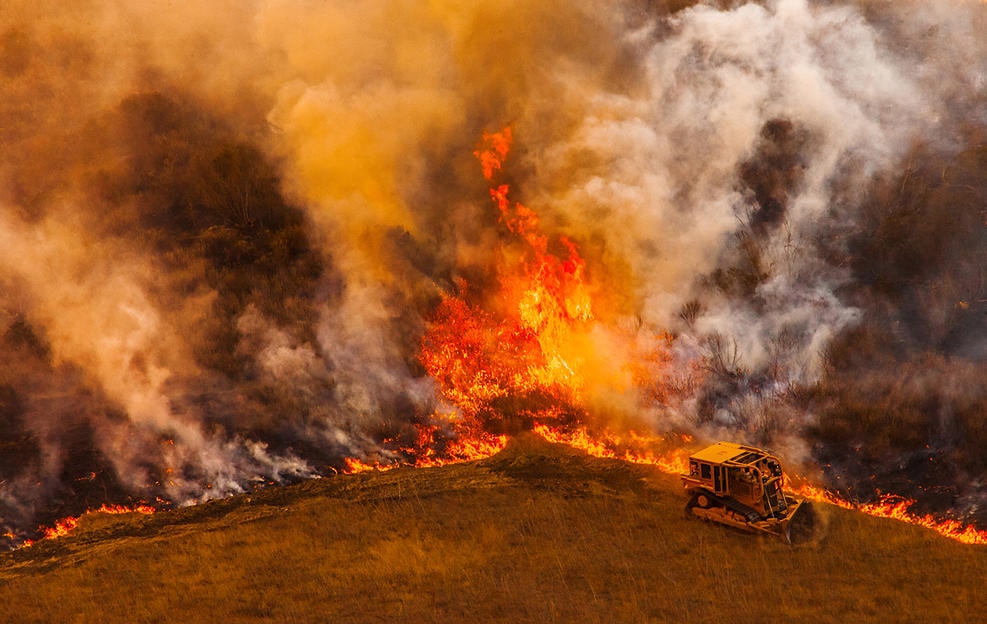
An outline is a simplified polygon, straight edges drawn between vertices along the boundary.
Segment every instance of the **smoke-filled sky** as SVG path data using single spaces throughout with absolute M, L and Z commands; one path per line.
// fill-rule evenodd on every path
M 196 501 L 325 471 L 344 456 L 387 457 L 386 442 L 414 434 L 413 425 L 458 412 L 418 360 L 423 337 L 442 298 L 468 289 L 479 306 L 495 297 L 506 233 L 473 155 L 484 133 L 510 126 L 515 142 L 504 168 L 513 197 L 538 212 L 543 230 L 577 244 L 602 318 L 645 352 L 649 345 L 667 351 L 661 374 L 676 378 L 671 395 L 621 389 L 620 409 L 656 432 L 695 431 L 781 446 L 800 459 L 829 465 L 834 485 L 860 484 L 872 474 L 896 484 L 902 472 L 939 493 L 939 508 L 977 509 L 987 441 L 987 279 L 987 10 L 981 1 L 772 1 L 758 2 L 532 1 L 465 3 L 442 0 L 347 1 L 61 2 L 6 0 L 0 10 L 0 526 L 19 536 L 43 519 L 110 500 Z M 930 456 L 944 468 L 916 473 L 909 466 Z

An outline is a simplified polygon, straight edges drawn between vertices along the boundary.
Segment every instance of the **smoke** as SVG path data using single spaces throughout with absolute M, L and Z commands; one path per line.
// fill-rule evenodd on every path
M 587 211 L 606 221 L 599 231 L 608 236 L 607 247 L 627 251 L 634 275 L 641 275 L 639 293 L 644 321 L 667 327 L 698 287 L 696 275 L 709 274 L 720 292 L 703 297 L 707 310 L 700 322 L 699 332 L 720 332 L 742 342 L 740 351 L 753 367 L 764 363 L 770 338 L 786 326 L 806 325 L 799 317 L 814 316 L 806 343 L 816 342 L 815 332 L 838 331 L 853 315 L 831 295 L 848 276 L 804 250 L 823 234 L 839 234 L 840 193 L 859 191 L 872 172 L 889 168 L 917 130 L 929 125 L 929 106 L 904 64 L 875 50 L 878 34 L 850 7 L 812 8 L 801 2 L 779 2 L 767 7 L 749 4 L 728 12 L 702 6 L 684 12 L 664 25 L 672 32 L 641 43 L 647 79 L 637 95 L 586 93 L 588 114 L 571 139 L 552 147 L 543 178 L 574 180 L 551 203 L 575 221 Z M 794 150 L 772 207 L 737 176 L 747 167 L 773 168 L 768 152 L 781 133 L 803 135 Z M 571 168 L 588 153 L 595 155 L 591 167 Z
M 48 519 L 106 501 L 163 499 L 182 504 L 327 471 L 345 456 L 388 456 L 386 440 L 408 440 L 438 410 L 451 410 L 418 359 L 423 335 L 442 296 L 465 282 L 481 302 L 495 297 L 504 231 L 471 155 L 482 133 L 511 123 L 516 141 L 506 169 L 515 196 L 539 212 L 544 229 L 578 244 L 601 321 L 633 335 L 628 342 L 595 335 L 602 348 L 667 352 L 667 360 L 648 369 L 668 382 L 660 392 L 618 389 L 598 400 L 659 430 L 687 429 L 784 447 L 790 454 L 838 465 L 841 477 L 859 479 L 891 456 L 934 445 L 958 467 L 945 477 L 956 494 L 942 506 L 975 505 L 982 393 L 922 382 L 917 393 L 887 382 L 897 367 L 933 366 L 926 380 L 957 371 L 971 379 L 984 358 L 984 137 L 987 133 L 987 58 L 984 5 L 960 0 L 924 3 L 770 1 L 699 4 L 671 12 L 651 2 L 508 2 L 471 6 L 439 1 L 296 3 L 260 0 L 179 6 L 164 2 L 54 3 L 12 1 L 0 8 L 0 69 L 6 92 L 0 107 L 0 359 L 0 524 L 19 536 Z M 937 404 L 915 407 L 914 434 L 882 446 L 865 461 L 844 458 L 846 449 L 886 438 L 881 427 L 853 406 L 887 389 L 887 408 L 908 415 L 921 394 Z M 867 425 L 850 436 L 840 424 L 855 418 Z

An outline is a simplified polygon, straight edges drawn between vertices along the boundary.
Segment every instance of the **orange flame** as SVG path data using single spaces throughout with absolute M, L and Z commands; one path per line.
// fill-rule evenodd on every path
M 688 471 L 688 452 L 685 448 L 677 447 L 659 453 L 654 448 L 667 445 L 667 437 L 631 432 L 623 436 L 611 433 L 600 434 L 596 438 L 584 427 L 568 431 L 539 424 L 534 427 L 535 432 L 549 442 L 564 444 L 583 451 L 593 457 L 617 459 L 633 463 L 651 465 L 666 473 L 679 474 Z M 691 436 L 678 434 L 676 444 L 687 444 L 692 440 Z
M 390 470 L 399 466 L 436 467 L 494 456 L 506 446 L 508 437 L 485 431 L 484 421 L 514 410 L 540 420 L 581 414 L 590 377 L 603 377 L 606 384 L 618 391 L 631 384 L 650 393 L 649 399 L 658 402 L 668 399 L 666 386 L 655 380 L 654 370 L 665 370 L 670 361 L 664 347 L 673 341 L 667 333 L 655 336 L 655 348 L 639 349 L 633 339 L 601 324 L 595 311 L 586 274 L 586 264 L 574 242 L 563 235 L 553 241 L 541 231 L 539 214 L 519 202 L 511 202 L 509 184 L 494 184 L 494 177 L 501 172 L 513 140 L 510 127 L 496 133 L 483 133 L 484 147 L 474 152 L 485 179 L 491 183 L 490 195 L 508 232 L 524 245 L 521 253 L 505 253 L 499 277 L 501 288 L 494 305 L 471 302 L 472 294 L 464 281 L 457 282 L 457 294 L 445 294 L 423 339 L 420 359 L 427 373 L 438 383 L 442 396 L 458 407 L 465 419 L 435 413 L 433 425 L 417 425 L 418 435 L 412 446 L 384 443 L 396 459 L 377 462 L 345 457 L 343 474 Z M 565 429 L 536 423 L 533 431 L 549 442 L 568 445 L 592 456 L 649 465 L 669 474 L 687 473 L 689 435 L 591 433 L 587 426 Z M 987 544 L 987 532 L 962 523 L 908 512 L 915 501 L 887 495 L 874 503 L 854 504 L 827 490 L 803 482 L 793 493 L 808 499 L 923 526 L 967 544 Z M 43 540 L 66 535 L 79 525 L 79 517 L 68 517 L 43 530 Z M 154 513 L 154 508 L 145 504 L 133 507 L 103 505 L 97 513 Z M 681 374 L 680 383 L 693 383 L 701 371 L 690 369 Z M 605 363 L 604 368 L 592 369 L 591 360 Z
M 973 525 L 965 524 L 958 520 L 937 518 L 930 514 L 916 514 L 908 511 L 917 501 L 892 494 L 884 494 L 876 502 L 866 503 L 853 503 L 828 490 L 805 483 L 793 489 L 794 493 L 809 500 L 831 504 L 844 509 L 855 510 L 875 517 L 888 518 L 930 529 L 944 536 L 966 544 L 987 544 L 987 530 L 979 530 Z
M 438 382 L 443 396 L 476 421 L 505 409 L 521 409 L 539 420 L 581 413 L 589 376 L 588 360 L 598 356 L 590 338 L 600 327 L 585 274 L 585 263 L 573 241 L 559 236 L 552 253 L 552 241 L 542 233 L 538 214 L 519 202 L 511 202 L 509 185 L 494 180 L 502 170 L 514 137 L 509 126 L 497 133 L 483 133 L 483 148 L 474 151 L 505 229 L 527 245 L 521 261 L 501 268 L 499 301 L 503 306 L 495 311 L 468 302 L 470 294 L 465 283 L 458 284 L 458 294 L 445 296 L 424 339 L 421 358 L 427 372 Z M 689 456 L 681 448 L 658 454 L 653 449 L 657 436 L 592 434 L 584 427 L 568 431 L 538 423 L 534 431 L 551 442 L 563 443 L 593 455 L 653 465 L 672 474 L 685 473 Z M 968 543 L 985 543 L 987 533 L 958 522 L 913 514 L 907 511 L 915 501 L 886 497 L 873 504 L 855 505 L 822 488 L 804 484 L 795 493 L 807 498 L 931 528 L 949 537 Z M 623 383 L 644 389 L 656 403 L 668 401 L 670 387 L 655 379 L 654 371 L 665 369 L 669 359 L 660 347 L 642 354 L 627 340 L 614 350 L 613 332 L 606 328 L 611 368 L 627 379 L 618 383 L 616 375 L 607 381 L 619 389 Z M 701 373 L 690 368 L 670 383 L 692 385 Z M 670 335 L 655 339 L 656 344 L 671 344 Z M 630 355 L 626 361 L 612 360 L 620 352 Z
M 38 527 L 41 534 L 39 541 L 67 536 L 80 525 L 82 516 L 70 516 L 56 521 L 52 527 Z M 115 505 L 109 505 L 104 503 L 97 509 L 90 509 L 84 512 L 83 515 L 95 513 L 114 514 L 120 514 L 137 513 L 146 515 L 155 513 L 156 509 L 149 505 L 142 503 L 133 506 Z M 20 546 L 28 547 L 34 544 L 36 540 L 25 540 Z
M 660 354 L 670 337 L 659 334 L 649 347 L 642 348 L 633 332 L 621 330 L 614 319 L 601 318 L 596 301 L 604 304 L 616 287 L 609 283 L 606 289 L 594 287 L 588 278 L 586 262 L 574 241 L 565 236 L 550 237 L 543 232 L 538 213 L 523 204 L 510 199 L 510 185 L 496 182 L 514 139 L 509 127 L 500 132 L 483 134 L 483 147 L 475 151 L 485 178 L 491 183 L 490 194 L 506 232 L 497 267 L 498 291 L 489 297 L 472 291 L 465 281 L 457 281 L 455 294 L 445 293 L 422 340 L 420 359 L 427 373 L 437 381 L 441 395 L 459 408 L 470 425 L 479 427 L 510 418 L 537 419 L 584 416 L 593 400 L 639 389 L 652 391 L 651 399 L 663 394 L 652 390 L 662 383 L 655 370 L 668 360 Z
M 379 471 L 388 470 L 398 466 L 395 464 L 367 463 L 359 459 L 346 457 L 344 460 L 345 467 L 342 472 L 345 474 L 356 474 L 373 471 Z
M 99 509 L 95 510 L 95 513 L 116 514 L 122 514 L 137 513 L 147 515 L 155 513 L 156 509 L 150 505 L 144 504 L 138 504 L 133 506 L 117 505 L 109 505 L 104 503 Z
M 609 434 L 591 435 L 585 427 L 572 432 L 537 424 L 534 431 L 549 442 L 565 444 L 581 450 L 594 457 L 613 458 L 635 463 L 654 465 L 664 472 L 671 474 L 681 474 L 688 471 L 688 451 L 680 448 L 657 454 L 648 449 L 663 438 L 632 433 L 625 437 Z M 815 502 L 821 502 L 877 517 L 888 518 L 933 530 L 944 536 L 966 544 L 987 544 L 987 530 L 979 530 L 974 526 L 957 520 L 938 518 L 930 514 L 916 514 L 908 511 L 917 501 L 886 493 L 875 502 L 856 504 L 850 502 L 829 490 L 804 482 L 795 487 L 788 487 L 793 494 Z M 688 443 L 692 439 L 682 435 L 682 443 Z
M 469 430 L 462 426 L 456 428 L 457 437 L 439 442 L 435 439 L 439 426 L 417 425 L 418 437 L 413 446 L 394 449 L 394 453 L 402 458 L 387 462 L 367 462 L 354 458 L 345 458 L 343 474 L 356 474 L 369 471 L 384 471 L 403 466 L 412 466 L 418 468 L 428 468 L 483 459 L 499 452 L 506 446 L 508 439 L 506 435 L 494 435 L 481 430 Z
M 66 536 L 80 524 L 80 517 L 68 517 L 58 521 L 51 527 L 43 529 L 43 535 L 41 539 L 52 539 Z
M 473 435 L 465 435 L 451 441 L 447 444 L 443 454 L 439 455 L 432 453 L 427 453 L 415 462 L 416 467 L 436 467 L 455 463 L 459 463 L 481 459 L 491 456 L 503 450 L 509 439 L 506 435 L 494 435 L 483 432 L 474 432 Z
M 951 519 L 943 520 L 928 514 L 922 515 L 910 513 L 909 509 L 917 501 L 893 495 L 884 495 L 876 502 L 859 505 L 859 510 L 875 517 L 890 518 L 931 529 L 949 538 L 968 544 L 987 544 L 987 530 L 977 530 L 973 525 L 965 525 L 960 521 Z
M 605 433 L 593 435 L 584 427 L 569 431 L 541 424 L 534 426 L 534 431 L 549 442 L 564 444 L 581 450 L 591 456 L 618 459 L 634 463 L 653 465 L 664 472 L 671 474 L 682 474 L 688 471 L 688 451 L 683 448 L 674 448 L 663 453 L 657 453 L 650 449 L 666 440 L 658 436 L 639 434 L 632 432 L 626 436 Z M 792 493 L 811 501 L 825 503 L 877 517 L 888 518 L 933 530 L 944 536 L 966 544 L 987 544 L 987 530 L 979 530 L 974 526 L 957 520 L 938 518 L 930 514 L 916 514 L 908 511 L 917 501 L 890 494 L 882 495 L 876 502 L 856 504 L 850 502 L 831 491 L 802 481 L 797 487 L 786 486 Z M 690 436 L 680 436 L 682 445 L 691 442 Z
M 474 151 L 474 154 L 481 163 L 484 179 L 491 180 L 495 172 L 500 170 L 512 143 L 512 133 L 510 127 L 506 127 L 501 132 L 495 133 L 483 133 L 483 141 L 485 145 L 484 149 Z

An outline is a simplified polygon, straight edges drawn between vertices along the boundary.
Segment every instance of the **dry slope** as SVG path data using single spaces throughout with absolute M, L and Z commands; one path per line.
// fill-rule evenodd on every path
M 676 479 L 645 467 L 594 458 L 523 435 L 501 453 L 484 461 L 433 469 L 405 469 L 316 480 L 151 516 L 88 515 L 75 534 L 0 556 L 0 595 L 6 622 L 462 622 L 769 622 L 794 617 L 813 622 L 955 622 L 978 621 L 987 606 L 981 580 L 987 577 L 987 549 L 962 545 L 921 529 L 828 507 L 819 510 L 824 526 L 816 542 L 793 547 L 685 518 Z

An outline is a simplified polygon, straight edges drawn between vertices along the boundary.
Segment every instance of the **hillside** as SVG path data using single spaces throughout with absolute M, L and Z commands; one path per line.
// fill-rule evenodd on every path
M 817 541 L 793 547 L 769 538 L 754 537 L 683 517 L 684 498 L 675 477 L 624 462 L 592 458 L 524 435 L 488 460 L 431 469 L 405 469 L 321 479 L 150 516 L 89 514 L 74 534 L 0 556 L 0 594 L 7 622 L 533 622 L 764 622 L 798 618 L 806 622 L 979 621 L 987 605 L 982 579 L 987 577 L 987 549 L 962 545 L 922 529 L 825 506 L 819 509 L 822 527 Z

